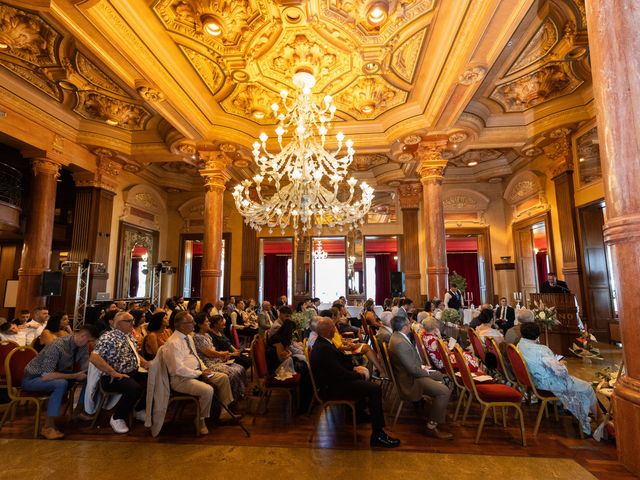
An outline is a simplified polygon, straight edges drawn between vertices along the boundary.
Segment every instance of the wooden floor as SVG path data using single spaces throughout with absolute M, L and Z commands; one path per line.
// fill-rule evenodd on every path
M 395 429 L 389 433 L 401 439 L 402 443 L 400 450 L 439 453 L 458 453 L 482 455 L 566 458 L 574 460 L 600 480 L 622 480 L 635 478 L 617 462 L 615 446 L 608 443 L 598 443 L 592 439 L 582 440 L 578 438 L 577 425 L 568 417 L 561 417 L 559 424 L 552 419 L 544 420 L 537 439 L 533 439 L 531 432 L 536 413 L 535 406 L 526 407 L 527 447 L 522 447 L 519 441 L 519 430 L 515 421 L 512 417 L 506 430 L 488 420 L 479 445 L 473 443 L 478 422 L 478 409 L 472 409 L 467 425 L 451 424 L 450 428 L 456 438 L 452 441 L 440 441 L 429 438 L 423 434 L 424 420 L 418 420 L 412 406 L 405 408 Z M 339 409 L 333 409 L 329 415 L 323 415 L 313 441 L 309 442 L 317 412 L 310 417 L 303 415 L 290 419 L 285 413 L 287 409 L 284 397 L 274 396 L 265 415 L 245 415 L 243 422 L 251 431 L 251 437 L 247 439 L 239 427 L 231 425 L 210 428 L 210 435 L 195 438 L 189 411 L 185 409 L 184 418 L 172 423 L 170 417 L 159 437 L 154 439 L 139 422 L 128 435 L 115 435 L 108 425 L 108 415 L 103 415 L 100 427 L 91 429 L 86 422 L 69 422 L 63 427 L 67 439 L 85 441 L 140 442 L 175 443 L 211 445 L 232 445 L 327 448 L 348 449 L 369 449 L 370 426 L 363 424 L 358 427 L 358 445 L 354 446 L 349 417 Z M 30 438 L 33 434 L 33 422 L 24 409 L 20 408 L 16 420 L 4 427 L 0 433 L 1 438 Z

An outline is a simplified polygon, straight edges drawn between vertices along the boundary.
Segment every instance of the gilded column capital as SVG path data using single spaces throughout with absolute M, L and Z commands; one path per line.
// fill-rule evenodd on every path
M 403 183 L 398 186 L 399 203 L 402 210 L 407 209 L 418 209 L 420 204 L 422 200 L 422 188 L 421 184 L 416 182 L 417 183 Z
M 543 148 L 545 154 L 552 162 L 549 171 L 551 179 L 564 173 L 573 171 L 573 164 L 571 154 L 571 149 L 568 136 L 566 134 L 563 129 L 557 140 Z
M 418 150 L 416 152 L 416 157 L 418 161 L 417 171 L 423 184 L 428 183 L 442 183 L 445 169 L 448 161 L 442 157 L 442 152 L 446 147 L 449 140 L 445 137 L 435 137 L 426 139 L 420 142 Z
M 85 187 L 100 188 L 114 193 L 117 192 L 118 184 L 117 178 L 122 171 L 122 165 L 114 159 L 116 155 L 112 150 L 102 148 L 98 148 L 92 151 L 96 157 L 96 169 L 94 172 L 88 171 L 81 171 L 73 173 L 74 182 L 77 187 Z
M 35 177 L 41 174 L 47 175 L 51 175 L 58 179 L 59 175 L 61 164 L 57 162 L 46 157 L 41 158 L 35 158 L 31 160 L 32 165 L 32 169 Z
M 199 153 L 200 159 L 204 161 L 205 165 L 204 168 L 199 171 L 200 175 L 204 178 L 206 191 L 224 191 L 226 182 L 230 179 L 230 176 L 226 170 L 227 165 L 229 165 L 230 160 L 226 154 L 219 150 L 200 150 Z

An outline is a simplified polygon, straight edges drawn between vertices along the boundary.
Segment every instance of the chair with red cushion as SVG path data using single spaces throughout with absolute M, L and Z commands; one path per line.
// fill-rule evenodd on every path
M 412 332 L 418 352 L 423 364 L 428 366 L 432 368 L 428 355 L 425 349 L 425 346 L 419 334 L 414 331 Z
M 236 330 L 235 326 L 231 326 L 230 330 L 231 334 L 231 340 L 233 344 L 234 348 L 238 349 L 238 351 L 241 347 L 241 345 L 237 329 Z
M 19 346 L 19 344 L 15 342 L 7 340 L 2 340 L 4 341 L 0 341 L 0 389 L 6 388 L 6 375 L 4 369 L 4 365 L 6 358 L 10 352 Z
M 308 410 L 307 414 L 310 415 L 314 405 L 317 404 L 320 406 L 320 410 L 314 424 L 313 429 L 309 438 L 310 443 L 312 441 L 323 413 L 324 411 L 333 406 L 346 406 L 350 408 L 352 413 L 354 443 L 357 445 L 357 416 L 356 411 L 357 401 L 342 399 L 327 400 L 323 400 L 319 394 L 311 366 L 310 359 L 310 349 L 305 344 L 304 352 L 311 380 L 313 392 L 313 397 Z
M 472 374 L 461 350 L 460 346 L 456 345 L 454 352 L 455 359 L 463 382 L 466 389 L 471 395 L 465 411 L 465 419 L 471 404 L 474 398 L 479 402 L 482 408 L 482 413 L 480 422 L 474 443 L 478 443 L 483 429 L 486 416 L 489 410 L 496 407 L 512 407 L 518 412 L 520 423 L 522 445 L 526 447 L 525 431 L 523 413 L 520 405 L 522 398 L 522 394 L 514 388 L 506 385 L 497 383 L 481 384 L 474 382 Z M 503 420 L 506 426 L 506 416 L 503 409 Z
M 492 353 L 496 358 L 497 365 L 497 369 L 500 374 L 507 383 L 511 386 L 517 386 L 518 383 L 516 379 L 514 379 L 506 364 L 503 356 L 497 343 L 493 337 L 488 336 L 485 341 L 487 352 Z
M 547 406 L 548 402 L 553 402 L 556 421 L 558 421 L 558 414 L 557 403 L 561 400 L 551 392 L 537 389 L 532 379 L 525 360 L 521 353 L 515 345 L 509 343 L 507 353 L 513 371 L 517 381 L 526 391 L 529 391 L 540 400 L 540 407 L 537 415 L 533 435 L 535 439 L 541 422 L 543 412 L 547 412 L 548 418 Z
M 453 419 L 455 422 L 458 417 L 461 405 L 462 405 L 467 392 L 461 379 L 455 372 L 448 353 L 449 351 L 442 339 L 438 338 L 437 341 L 437 347 L 444 366 L 444 372 L 451 380 L 458 395 L 458 400 Z
M 252 367 L 258 382 L 261 386 L 261 393 L 258 404 L 258 408 L 265 399 L 264 410 L 266 412 L 271 395 L 274 390 L 284 391 L 288 394 L 291 415 L 294 415 L 293 396 L 294 392 L 299 399 L 299 389 L 301 378 L 300 374 L 296 373 L 290 378 L 286 380 L 277 380 L 274 375 L 269 373 L 267 365 L 266 354 L 266 347 L 263 339 L 256 335 L 251 344 L 251 349 Z
M 483 364 L 485 364 L 485 348 L 482 341 L 479 336 L 473 328 L 468 328 L 467 333 L 468 331 L 468 337 L 473 350 L 475 355 L 480 359 Z
M 36 408 L 34 438 L 38 438 L 40 414 L 44 402 L 49 398 L 50 394 L 48 393 L 27 392 L 22 390 L 21 386 L 24 375 L 24 369 L 31 360 L 37 356 L 37 352 L 32 347 L 16 347 L 6 357 L 4 365 L 8 395 L 11 401 L 0 423 L 0 429 L 2 428 L 8 412 L 16 405 L 22 401 L 34 403 Z

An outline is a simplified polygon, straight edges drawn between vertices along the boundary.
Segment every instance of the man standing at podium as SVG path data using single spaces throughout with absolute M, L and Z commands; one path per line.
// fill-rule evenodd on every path
M 557 279 L 557 275 L 553 272 L 549 272 L 547 276 L 547 281 L 543 283 L 541 289 L 541 293 L 570 293 L 570 290 L 565 282 Z

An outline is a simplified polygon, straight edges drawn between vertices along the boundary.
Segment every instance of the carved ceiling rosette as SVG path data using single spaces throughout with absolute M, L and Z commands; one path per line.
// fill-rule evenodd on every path
M 85 118 L 92 120 L 103 121 L 113 126 L 132 131 L 144 130 L 147 122 L 150 119 L 151 115 L 144 107 L 95 92 L 89 91 L 77 91 L 78 101 L 74 111 Z
M 422 199 L 422 187 L 420 183 L 416 182 L 414 183 L 403 183 L 398 186 L 398 196 L 401 209 L 418 209 Z
M 552 178 L 567 172 L 573 171 L 573 166 L 571 154 L 571 149 L 568 137 L 566 136 L 561 136 L 554 142 L 544 147 L 544 153 L 552 162 L 549 170 L 551 178 Z
M 45 67 L 59 65 L 59 61 L 56 54 L 57 45 L 62 39 L 61 35 L 37 15 L 2 4 L 0 4 L 0 42 L 8 47 L 3 53 L 40 67 Z
M 502 106 L 506 112 L 522 112 L 543 102 L 571 93 L 582 84 L 584 80 L 578 79 L 566 63 L 548 64 L 529 74 L 502 85 L 496 87 L 490 96 Z
M 273 92 L 256 83 L 239 84 L 231 95 L 221 103 L 222 108 L 227 112 L 249 118 L 260 123 L 273 123 L 275 120 L 272 115 L 271 105 L 280 101 L 279 97 Z
M 386 82 L 382 77 L 376 76 L 369 76 L 365 77 L 361 77 L 354 83 L 349 86 L 335 97 L 335 103 L 337 108 L 346 113 L 359 120 L 374 119 L 386 111 L 405 102 L 407 97 L 407 92 L 399 89 Z

